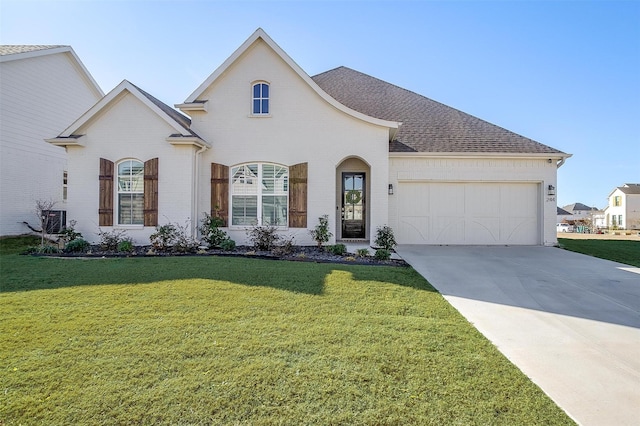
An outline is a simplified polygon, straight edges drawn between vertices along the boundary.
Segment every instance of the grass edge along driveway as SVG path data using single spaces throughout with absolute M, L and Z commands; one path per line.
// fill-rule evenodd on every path
M 0 424 L 254 424 L 573 424 L 566 414 L 504 357 L 411 268 L 375 267 L 271 261 L 250 259 L 183 257 L 156 259 L 47 259 L 5 253 L 0 258 L 2 289 L 0 296 Z

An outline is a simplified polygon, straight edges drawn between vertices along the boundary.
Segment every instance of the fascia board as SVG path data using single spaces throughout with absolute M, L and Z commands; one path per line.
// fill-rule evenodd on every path
M 68 55 L 70 54 L 78 67 L 85 77 L 88 82 L 97 93 L 100 97 L 104 97 L 105 94 L 86 67 L 84 65 L 73 49 L 73 48 L 69 47 Z
M 60 146 L 64 147 L 71 146 L 77 146 L 84 147 L 85 145 L 84 140 L 81 138 L 85 135 L 77 135 L 79 136 L 65 137 L 60 137 L 48 139 L 45 139 L 46 142 L 56 146 Z
M 172 136 L 166 137 L 166 141 L 173 145 L 191 145 L 196 146 L 202 148 L 211 148 L 211 145 L 202 139 L 198 137 L 192 136 L 180 137 Z
M 319 87 L 289 55 L 282 49 L 260 28 L 259 28 L 219 67 L 186 99 L 185 104 L 190 104 L 197 100 L 200 95 L 219 77 L 246 51 L 260 38 L 272 49 L 323 99 L 335 108 L 360 120 L 373 124 L 391 129 L 397 129 L 401 123 L 393 121 L 384 120 L 368 116 L 345 106 L 336 100 Z
M 459 159 L 460 158 L 500 158 L 523 159 L 529 159 L 533 158 L 542 159 L 565 159 L 571 157 L 573 154 L 559 153 L 514 153 L 492 152 L 389 152 L 389 158 L 404 158 L 411 157 L 415 158 L 424 157 L 453 158 Z

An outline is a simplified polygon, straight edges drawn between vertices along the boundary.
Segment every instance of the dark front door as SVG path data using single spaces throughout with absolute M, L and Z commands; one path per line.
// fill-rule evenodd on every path
M 365 201 L 366 186 L 364 173 L 342 173 L 342 238 L 365 238 L 365 220 L 366 216 Z

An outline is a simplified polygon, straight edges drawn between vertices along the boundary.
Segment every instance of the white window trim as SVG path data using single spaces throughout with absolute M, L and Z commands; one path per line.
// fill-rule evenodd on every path
M 139 224 L 130 224 L 120 223 L 120 194 L 143 194 L 143 210 L 144 208 L 144 162 L 135 158 L 125 158 L 115 163 L 114 183 L 115 189 L 114 194 L 115 198 L 114 203 L 114 227 L 119 228 L 133 229 L 144 228 L 144 211 L 143 214 L 143 223 Z M 120 173 L 119 172 L 119 165 L 127 161 L 134 161 L 140 163 L 142 166 L 143 173 L 142 192 L 121 192 L 119 182 Z
M 276 229 L 281 230 L 289 230 L 289 193 L 290 189 L 289 174 L 290 167 L 283 164 L 271 162 L 244 162 L 229 167 L 229 197 L 228 206 L 229 204 L 228 217 L 229 229 L 234 230 L 245 230 L 253 228 L 255 226 L 263 226 L 262 219 L 263 214 L 262 210 L 263 202 L 262 198 L 266 195 L 285 196 L 286 198 L 286 210 L 287 214 L 286 219 L 286 225 L 279 226 L 275 226 Z M 258 193 L 254 195 L 257 197 L 257 205 L 256 209 L 257 221 L 256 225 L 233 225 L 233 169 L 247 165 L 258 165 L 258 174 L 257 179 L 260 184 L 258 188 Z M 263 177 L 263 165 L 272 165 L 286 168 L 287 172 L 287 191 L 283 194 L 263 194 L 261 186 Z M 244 194 L 235 194 L 241 196 Z
M 272 109 L 272 97 L 271 82 L 264 80 L 255 80 L 250 85 L 250 112 L 249 117 L 254 118 L 270 118 Z M 254 86 L 258 84 L 266 84 L 269 88 L 269 97 L 265 98 L 258 98 L 261 99 L 267 99 L 268 101 L 269 113 L 254 113 L 253 104 L 255 99 L 253 95 Z

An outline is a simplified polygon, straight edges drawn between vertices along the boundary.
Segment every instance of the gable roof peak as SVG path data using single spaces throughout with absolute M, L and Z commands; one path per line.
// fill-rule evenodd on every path
M 323 99 L 335 108 L 344 113 L 360 120 L 389 129 L 389 138 L 392 139 L 401 123 L 393 120 L 389 120 L 371 116 L 351 108 L 341 103 L 327 93 L 276 43 L 268 35 L 264 30 L 258 28 L 247 40 L 190 95 L 183 104 L 175 105 L 179 108 L 187 110 L 193 105 L 204 100 L 200 98 L 207 89 L 222 75 L 259 39 L 265 42 L 272 50 L 278 56 L 313 90 Z
M 105 108 L 109 105 L 123 93 L 128 92 L 139 100 L 154 112 L 175 130 L 174 135 L 199 138 L 190 128 L 190 120 L 180 113 L 138 87 L 129 81 L 125 79 L 108 93 L 99 101 L 59 135 L 59 137 L 51 140 L 57 143 L 66 138 L 72 138 L 79 135 L 74 134 L 84 125 L 99 114 Z

